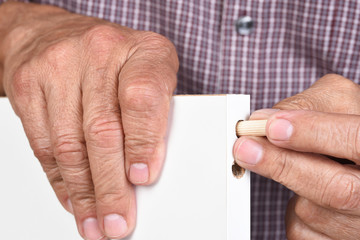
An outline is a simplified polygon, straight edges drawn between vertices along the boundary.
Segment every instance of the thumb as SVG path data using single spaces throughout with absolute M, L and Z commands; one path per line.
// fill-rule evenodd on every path
M 152 33 L 147 33 L 142 38 L 142 43 L 130 57 L 122 69 L 119 76 L 119 99 L 125 138 L 125 162 L 128 179 L 134 184 L 139 184 L 143 185 L 152 183 L 158 178 L 164 161 L 166 144 L 165 140 L 168 114 L 171 97 L 176 86 L 176 75 L 178 67 L 178 61 L 175 49 L 171 43 L 165 37 Z

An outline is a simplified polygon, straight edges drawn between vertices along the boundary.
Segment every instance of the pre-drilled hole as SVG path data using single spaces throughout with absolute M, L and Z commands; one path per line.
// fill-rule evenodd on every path
M 240 179 L 245 173 L 245 169 L 241 167 L 234 161 L 234 162 L 232 166 L 232 172 L 235 178 Z

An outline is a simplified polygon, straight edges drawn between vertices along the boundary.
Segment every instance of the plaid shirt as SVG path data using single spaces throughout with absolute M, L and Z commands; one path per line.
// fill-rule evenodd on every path
M 181 64 L 179 73 L 177 93 L 196 94 L 242 93 L 251 95 L 251 109 L 269 108 L 279 101 L 302 91 L 323 75 L 331 72 L 340 74 L 358 83 L 360 79 L 360 3 L 356 0 L 339 1 L 335 0 L 205 0 L 45 0 L 35 0 L 31 2 L 55 5 L 77 13 L 101 18 L 136 29 L 155 31 L 169 38 L 177 48 Z M 286 239 L 284 220 L 285 211 L 288 199 L 292 196 L 291 192 L 281 185 L 257 175 L 252 174 L 252 239 Z M 248 35 L 237 34 L 234 23 L 242 16 L 250 16 L 254 22 L 254 30 Z

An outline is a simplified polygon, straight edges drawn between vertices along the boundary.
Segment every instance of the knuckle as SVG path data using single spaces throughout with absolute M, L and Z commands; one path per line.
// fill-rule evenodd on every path
M 69 39 L 65 39 L 63 40 L 59 40 L 58 42 L 50 44 L 39 56 L 36 60 L 43 63 L 45 67 L 52 71 L 62 71 L 68 67 L 70 65 L 75 64 L 72 62 L 76 59 L 74 57 L 77 50 L 76 44 L 73 40 Z
M 328 82 L 332 82 L 337 81 L 340 79 L 338 78 L 343 78 L 342 76 L 334 73 L 329 73 L 327 74 L 326 74 L 317 81 L 320 82 L 318 81 Z
M 113 206 L 114 204 L 123 203 L 125 202 L 123 201 L 129 201 L 129 198 L 127 193 L 123 190 L 118 189 L 115 191 L 103 191 L 99 193 L 96 193 L 96 203 L 102 206 Z
M 52 149 L 49 147 L 35 147 L 37 148 L 33 148 L 33 151 L 35 156 L 40 162 L 42 166 L 43 170 L 46 174 L 50 174 L 55 170 L 57 170 L 57 166 L 56 161 L 53 155 Z
M 47 178 L 48 178 L 49 182 L 54 189 L 55 190 L 61 188 L 59 187 L 63 187 L 64 182 L 55 159 L 51 156 L 47 157 L 45 157 L 46 160 L 41 161 L 41 163 L 43 170 L 46 174 Z
M 90 120 L 86 123 L 85 130 L 85 137 L 87 142 L 103 149 L 119 148 L 121 146 L 122 130 L 121 121 L 120 117 L 116 114 L 111 114 L 114 116 L 106 116 L 110 114 L 103 113 L 101 117 L 95 117 Z
M 89 167 L 85 167 L 74 169 L 70 169 L 63 178 L 66 184 L 67 190 L 71 193 L 77 193 L 80 195 L 78 196 L 83 196 L 94 197 L 94 193 L 92 181 L 91 177 L 91 173 Z
M 23 64 L 17 68 L 13 75 L 11 89 L 12 87 L 12 93 L 16 98 L 22 102 L 29 102 L 34 83 L 34 78 L 32 74 L 30 73 L 32 72 L 28 64 Z M 25 101 L 21 101 L 22 98 Z
M 59 137 L 55 140 L 54 147 L 54 156 L 56 159 L 63 167 L 76 168 L 80 167 L 80 168 L 84 165 L 84 161 L 87 157 L 86 149 L 85 148 L 83 144 L 78 140 L 76 136 L 66 135 L 64 135 Z
M 338 87 L 339 86 L 343 93 L 348 94 L 351 96 L 353 95 L 349 94 L 350 93 L 357 93 L 358 95 L 359 89 L 359 85 L 349 79 L 343 77 L 337 80 L 338 85 L 337 83 Z
M 47 144 L 48 140 L 43 138 L 39 138 L 37 139 L 32 139 L 30 140 L 30 144 L 33 150 L 34 154 L 34 155 L 40 162 L 44 172 L 45 172 L 48 178 L 51 185 L 53 185 L 58 182 L 62 182 L 62 178 L 58 168 L 58 166 L 55 159 L 53 155 L 52 147 L 51 146 Z
M 316 105 L 315 102 L 319 100 L 320 101 L 322 100 L 320 99 L 314 99 L 314 97 L 310 96 L 309 96 L 304 92 L 303 92 L 296 95 L 286 99 L 278 103 L 274 106 L 274 108 L 278 108 L 284 110 L 312 110 L 316 109 Z
M 341 210 L 352 210 L 359 209 L 360 207 L 360 195 L 359 191 L 360 187 L 360 179 L 354 175 L 346 175 L 348 176 L 343 177 L 343 184 L 344 188 L 342 189 L 343 193 L 342 194 L 340 190 L 340 200 L 337 207 Z
M 64 182 L 62 177 L 60 173 L 59 172 L 55 173 L 53 173 L 49 172 L 48 174 L 47 172 L 47 175 L 49 182 L 53 188 L 54 189 L 58 189 L 58 188 L 63 186 Z
M 110 53 L 110 51 L 125 37 L 120 33 L 119 29 L 113 26 L 102 24 L 97 24 L 88 29 L 85 33 L 83 37 L 85 45 L 90 47 L 90 49 L 96 53 Z
M 148 162 L 152 159 L 156 152 L 156 147 L 161 139 L 157 139 L 155 136 L 151 136 L 150 134 L 155 135 L 154 133 L 151 133 L 147 135 L 146 139 L 143 139 L 138 136 L 127 135 L 125 139 L 125 147 L 126 157 L 131 161 L 135 161 Z
M 145 48 L 148 49 L 152 49 L 154 48 L 159 49 L 163 49 L 164 52 L 170 52 L 174 51 L 174 46 L 171 41 L 164 36 L 160 34 L 154 32 L 148 31 L 144 32 L 141 32 L 141 34 L 139 38 L 138 38 L 140 46 Z
M 79 187 L 77 189 L 72 191 L 70 189 L 69 192 L 69 196 L 73 204 L 74 205 L 83 209 L 90 211 L 95 208 L 95 195 L 94 191 L 87 188 L 83 188 Z
M 324 86 L 328 86 L 332 88 L 330 89 L 334 89 L 334 86 L 336 89 L 343 90 L 350 90 L 354 88 L 354 86 L 358 86 L 354 82 L 340 75 L 332 73 L 330 73 L 325 75 L 316 82 L 324 84 Z
M 359 85 L 352 81 L 340 75 L 334 74 L 328 74 L 318 80 L 310 89 L 304 92 L 309 91 L 315 96 L 320 96 L 317 100 L 319 101 L 323 99 L 324 103 L 324 109 L 319 110 L 328 111 L 352 114 L 359 114 L 360 108 L 357 104 L 352 103 L 360 101 L 359 93 L 360 89 Z M 348 106 L 345 109 L 344 106 Z
M 52 146 L 43 145 L 43 144 L 36 141 L 35 141 L 31 143 L 33 149 L 34 155 L 39 161 L 45 164 L 50 160 L 53 159 L 53 153 L 51 147 Z
M 142 117 L 137 114 L 141 112 L 145 118 L 152 116 L 153 112 L 158 109 L 166 103 L 169 102 L 170 97 L 166 94 L 164 94 L 164 90 L 161 86 L 161 84 L 154 83 L 150 82 L 146 76 L 143 76 L 146 78 L 142 80 L 140 79 L 129 84 L 123 92 L 119 96 L 119 100 L 120 98 L 122 104 L 125 108 L 126 113 L 131 115 L 131 112 L 136 113 L 136 117 Z
M 289 173 L 291 173 L 292 165 L 291 156 L 290 158 L 289 153 L 284 150 L 279 150 L 274 158 L 274 163 L 273 167 L 274 169 L 271 174 L 271 178 L 276 181 L 282 184 L 290 182 L 288 180 L 289 177 L 293 177 L 294 176 L 289 176 Z
M 360 191 L 359 193 L 360 185 L 360 180 L 357 176 L 350 173 L 344 172 L 340 172 L 335 174 L 324 190 L 321 200 L 322 204 L 328 207 L 339 210 L 344 211 L 349 211 L 356 210 L 360 208 Z
M 168 63 L 166 64 L 172 64 L 174 70 L 177 71 L 179 64 L 176 48 L 172 42 L 168 39 L 166 37 L 154 32 L 148 31 L 145 32 L 140 32 L 140 34 L 138 38 L 137 37 L 137 42 L 140 49 L 144 51 L 144 53 L 148 54 L 148 51 L 153 52 L 154 52 L 155 50 L 157 59 L 162 59 L 171 60 L 166 62 Z

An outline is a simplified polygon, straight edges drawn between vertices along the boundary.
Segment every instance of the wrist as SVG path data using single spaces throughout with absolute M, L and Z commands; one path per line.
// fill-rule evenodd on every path
M 12 52 L 28 42 L 33 40 L 39 30 L 43 28 L 47 25 L 49 25 L 50 18 L 60 13 L 69 13 L 63 9 L 47 5 L 43 5 L 27 3 L 13 2 L 7 2 L 0 5 L 0 64 L 3 64 L 7 56 Z
M 3 85 L 4 63 L 5 54 L 4 49 L 5 49 L 4 44 L 6 37 L 9 33 L 12 28 L 12 24 L 13 25 L 15 20 L 16 12 L 14 12 L 14 6 L 19 4 L 18 3 L 10 2 L 6 2 L 0 5 L 0 96 L 5 96 Z

